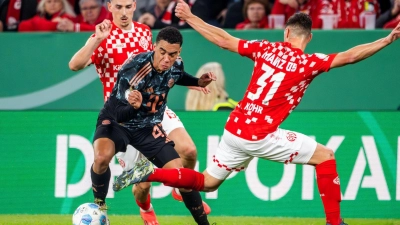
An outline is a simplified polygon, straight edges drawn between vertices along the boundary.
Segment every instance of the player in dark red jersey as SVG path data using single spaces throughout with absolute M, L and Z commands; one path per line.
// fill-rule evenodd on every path
M 108 99 L 116 81 L 118 72 L 126 59 L 133 55 L 143 52 L 147 52 L 153 50 L 152 39 L 152 34 L 150 28 L 146 25 L 131 20 L 136 7 L 136 0 L 112 0 L 108 3 L 108 8 L 113 17 L 113 21 L 105 20 L 96 27 L 96 32 L 89 38 L 87 42 L 72 58 L 69 64 L 70 69 L 75 71 L 80 70 L 93 63 L 103 85 L 104 102 Z M 175 146 L 183 161 L 183 166 L 192 169 L 195 167 L 197 155 L 196 148 L 191 138 L 185 129 L 179 118 L 173 111 L 166 107 L 162 124 L 165 131 L 169 138 L 175 142 Z M 145 223 L 158 224 L 154 210 L 151 204 L 149 192 L 150 188 L 150 183 L 143 183 L 139 185 L 135 185 L 132 189 L 136 202 L 140 208 L 140 213 Z M 136 162 L 145 157 L 135 149 L 129 145 L 126 151 L 121 151 L 116 154 L 117 159 L 125 172 L 130 170 Z M 92 177 L 98 174 L 103 174 L 111 177 L 108 167 L 102 167 L 95 163 L 92 170 Z M 107 189 L 102 193 L 98 193 L 99 188 L 94 188 L 93 190 L 96 201 L 100 200 L 100 204 L 104 204 L 107 193 Z M 175 199 L 182 201 L 182 197 L 173 190 L 173 195 Z M 203 202 L 206 213 L 210 213 L 210 207 Z M 107 182 L 104 187 L 109 187 Z
M 311 19 L 307 14 L 297 13 L 287 21 L 284 32 L 284 42 L 248 41 L 233 37 L 223 30 L 208 24 L 192 14 L 187 4 L 180 0 L 175 12 L 177 16 L 184 20 L 208 40 L 220 47 L 250 58 L 254 61 L 254 67 L 249 85 L 242 100 L 230 115 L 213 162 L 202 174 L 195 171 L 182 168 L 177 170 L 154 169 L 148 174 L 131 173 L 131 183 L 144 181 L 161 182 L 168 186 L 188 188 L 207 192 L 216 190 L 232 171 L 243 170 L 254 157 L 284 163 L 307 164 L 315 166 L 318 186 L 325 212 L 327 224 L 332 225 L 345 225 L 340 215 L 340 203 L 341 199 L 340 184 L 333 151 L 305 135 L 300 133 L 279 128 L 281 124 L 299 103 L 307 87 L 316 76 L 331 69 L 358 62 L 371 56 L 396 40 L 400 37 L 400 22 L 388 36 L 371 43 L 356 46 L 344 52 L 327 55 L 317 53 L 313 54 L 305 54 L 304 50 L 312 37 L 311 31 L 312 23 Z M 137 171 L 144 168 L 133 168 Z

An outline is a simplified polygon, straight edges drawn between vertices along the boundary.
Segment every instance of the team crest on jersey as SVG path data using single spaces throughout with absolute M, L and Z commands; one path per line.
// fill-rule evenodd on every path
M 168 87 L 171 88 L 173 87 L 171 86 L 173 86 L 175 82 L 174 79 L 171 78 L 168 82 Z
M 139 40 L 139 45 L 144 49 L 146 50 L 147 48 L 148 50 L 149 44 L 145 37 L 141 37 L 140 42 Z
M 295 133 L 291 132 L 288 132 L 286 136 L 288 140 L 292 142 L 296 140 L 297 137 Z

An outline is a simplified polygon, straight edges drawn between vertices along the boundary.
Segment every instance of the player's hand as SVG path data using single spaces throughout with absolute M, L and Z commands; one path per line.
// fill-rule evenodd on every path
M 0 32 L 4 31 L 3 30 L 3 24 L 0 20 Z
M 397 40 L 400 36 L 400 21 L 397 25 L 387 37 L 386 37 L 390 43 L 391 43 Z
M 205 94 L 207 94 L 211 93 L 211 90 L 207 87 L 190 86 L 189 86 L 188 85 L 188 89 L 199 91 Z
M 139 17 L 138 22 L 148 25 L 149 27 L 153 27 L 155 23 L 156 19 L 152 14 L 148 13 L 144 13 L 143 15 Z
M 111 25 L 111 21 L 107 19 L 104 20 L 104 21 L 97 25 L 96 26 L 95 37 L 101 40 L 102 40 L 108 37 L 110 33 L 112 24 Z
M 182 0 L 178 0 L 178 3 L 175 9 L 175 15 L 182 20 L 186 20 L 193 15 L 191 12 L 190 8 L 188 4 Z
M 142 101 L 142 96 L 140 92 L 136 90 L 134 90 L 130 92 L 128 96 L 128 101 L 130 105 L 136 109 L 140 108 Z
M 199 86 L 201 87 L 205 87 L 213 81 L 216 81 L 216 77 L 214 73 L 212 72 L 207 72 L 209 73 L 202 74 L 198 81 Z

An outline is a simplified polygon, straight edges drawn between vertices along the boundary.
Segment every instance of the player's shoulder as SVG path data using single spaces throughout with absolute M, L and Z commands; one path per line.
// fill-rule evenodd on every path
M 267 40 L 259 39 L 255 39 L 253 40 L 242 40 L 244 44 L 260 45 L 264 45 L 269 44 L 271 43 Z
M 143 65 L 148 63 L 152 61 L 151 60 L 152 52 L 141 52 L 143 53 L 135 54 L 131 55 L 124 63 L 121 69 L 121 71 L 124 70 L 129 70 L 133 68 L 141 68 Z
M 173 65 L 174 68 L 178 70 L 182 70 L 183 72 L 184 68 L 183 61 L 181 57 L 179 56 L 178 56 Z
M 134 24 L 135 29 L 142 29 L 144 31 L 151 31 L 150 27 L 148 25 L 135 21 L 133 21 L 133 26 Z
M 314 53 L 310 54 L 307 54 L 308 59 L 309 58 L 312 58 L 326 61 L 327 60 L 329 59 L 330 55 L 322 53 Z

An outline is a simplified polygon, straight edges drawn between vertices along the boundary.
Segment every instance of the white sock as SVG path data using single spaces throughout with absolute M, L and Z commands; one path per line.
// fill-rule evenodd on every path
M 151 205 L 150 203 L 150 208 L 147 210 L 145 210 L 141 208 L 139 209 L 143 212 L 148 212 L 153 211 L 152 203 Z

